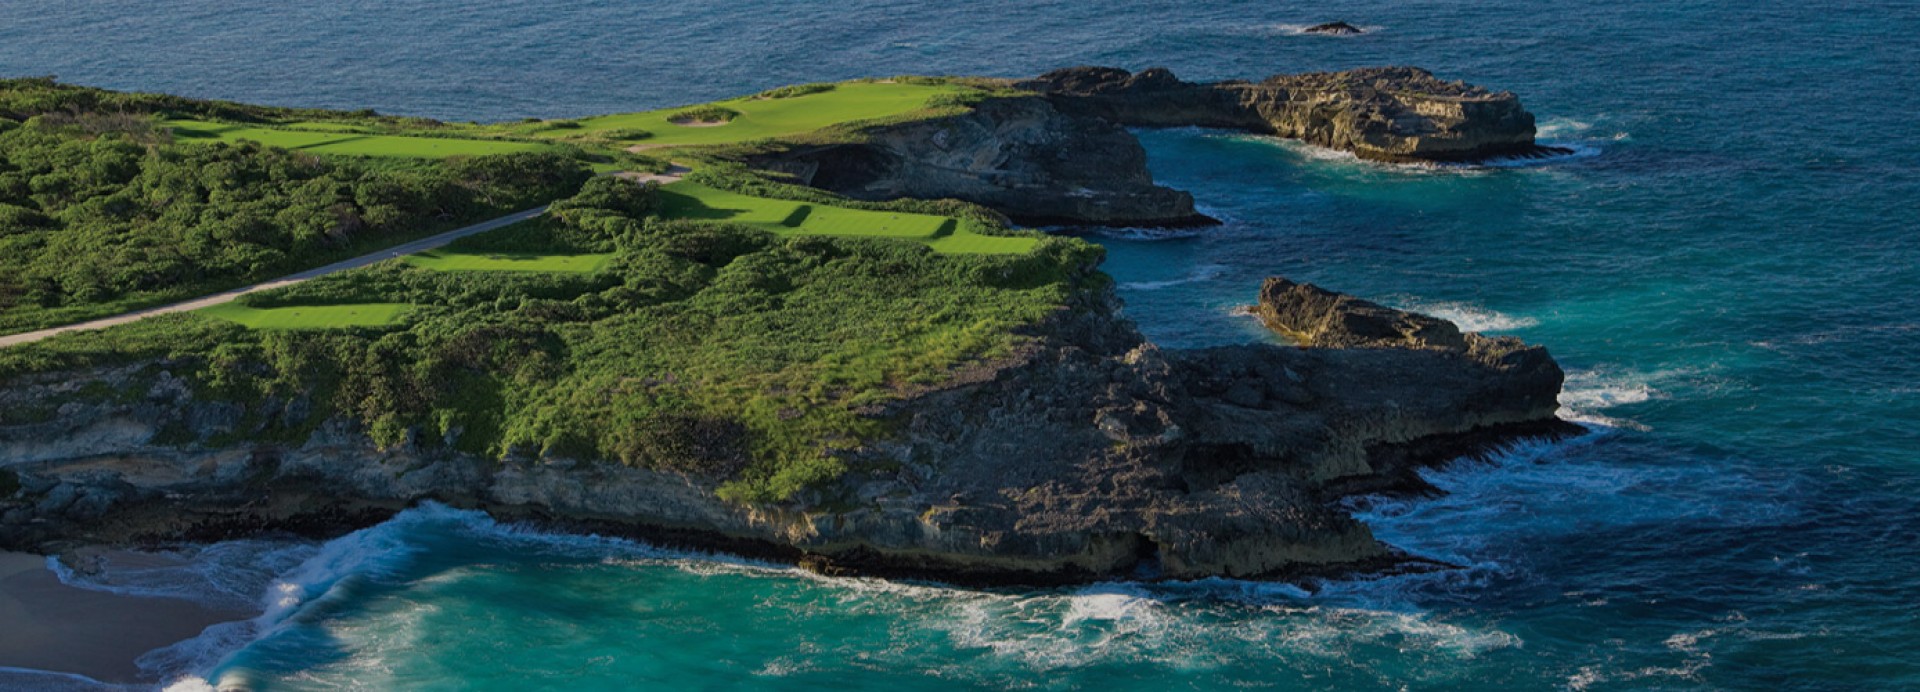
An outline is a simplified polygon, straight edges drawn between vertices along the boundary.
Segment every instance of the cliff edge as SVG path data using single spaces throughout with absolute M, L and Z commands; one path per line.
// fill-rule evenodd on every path
M 713 479 L 592 460 L 524 455 L 485 459 L 416 439 L 382 450 L 351 422 L 332 421 L 302 440 L 248 442 L 248 426 L 302 406 L 297 398 L 238 404 L 205 398 L 170 372 L 186 363 L 164 362 L 33 376 L 0 389 L 0 405 L 18 411 L 58 405 L 57 415 L 0 425 L 0 548 L 51 552 L 87 543 L 135 544 L 218 539 L 275 531 L 328 535 L 375 522 L 412 503 L 429 499 L 522 519 L 796 561 L 826 572 L 930 577 L 957 582 L 1060 583 L 1119 577 L 1266 577 L 1391 568 L 1406 561 L 1334 502 L 1346 493 L 1421 489 L 1412 471 L 1524 436 L 1557 436 L 1575 429 L 1553 417 L 1562 374 L 1542 348 L 1460 332 L 1449 324 L 1274 278 L 1261 291 L 1259 314 L 1287 334 L 1306 335 L 1299 346 L 1260 344 L 1189 351 L 1159 350 L 1118 315 L 1111 292 L 1091 290 L 1036 329 L 1028 346 L 951 382 L 871 409 L 867 415 L 892 421 L 894 433 L 845 452 L 850 473 L 837 485 L 778 506 L 736 505 L 716 498 Z M 78 391 L 115 392 L 106 398 L 75 399 Z

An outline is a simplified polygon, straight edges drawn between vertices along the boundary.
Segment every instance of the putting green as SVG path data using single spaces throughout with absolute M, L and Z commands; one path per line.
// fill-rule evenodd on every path
M 403 303 L 381 303 L 303 306 L 272 308 L 251 308 L 234 302 L 200 309 L 201 314 L 235 322 L 254 329 L 273 330 L 296 330 L 386 326 L 399 323 L 404 313 L 413 306 Z
M 971 230 L 970 225 L 954 218 L 914 213 L 861 210 L 810 203 L 749 196 L 680 180 L 660 189 L 661 213 L 664 217 L 732 222 L 759 227 L 785 235 L 821 235 L 895 238 L 920 242 L 946 253 L 983 253 L 1016 254 L 1030 251 L 1039 240 L 1031 237 L 984 235 Z
M 439 271 L 522 271 L 568 273 L 590 273 L 600 270 L 613 258 L 613 254 L 552 255 L 548 254 L 486 252 L 467 252 L 443 249 L 423 252 L 405 257 L 405 261 L 416 266 Z
M 891 117 L 925 108 L 929 99 L 939 94 L 959 93 L 970 89 L 962 86 L 875 82 L 848 82 L 834 85 L 829 91 L 784 98 L 743 97 L 704 104 L 729 109 L 740 114 L 724 124 L 684 125 L 669 121 L 673 115 L 697 106 L 681 107 L 580 119 L 578 129 L 544 131 L 534 134 L 541 137 L 576 135 L 614 129 L 643 129 L 653 136 L 637 141 L 643 147 L 656 147 L 729 143 L 799 134 L 846 122 Z
M 165 122 L 181 140 L 214 139 L 230 142 L 245 139 L 267 145 L 319 154 L 406 158 L 439 158 L 458 155 L 472 156 L 556 150 L 553 145 L 527 142 L 370 134 L 347 125 L 304 122 L 300 127 L 324 128 L 331 131 L 308 131 L 191 120 L 174 120 Z

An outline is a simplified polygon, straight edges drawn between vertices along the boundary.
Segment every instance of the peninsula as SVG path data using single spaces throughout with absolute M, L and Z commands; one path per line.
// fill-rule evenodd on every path
M 1522 438 L 1575 431 L 1554 416 L 1563 374 L 1544 349 L 1275 277 L 1247 294 L 1275 342 L 1186 351 L 1152 345 L 1123 316 L 1098 245 L 1021 228 L 1029 225 L 1207 226 L 1188 193 L 1156 184 L 1130 128 L 1202 126 L 1294 138 L 1373 160 L 1453 162 L 1547 154 L 1517 98 L 1403 67 L 1278 76 L 1255 82 L 1188 83 L 1161 69 L 1069 68 L 1030 79 L 900 77 L 786 87 L 708 104 L 588 118 L 479 124 L 112 92 L 38 79 L 0 80 L 0 333 L 21 335 L 0 350 L 0 548 L 50 554 L 86 545 L 153 545 L 279 532 L 326 536 L 369 525 L 427 499 L 549 525 L 790 560 L 829 574 L 907 575 L 959 582 L 1059 583 L 1115 577 L 1274 577 L 1427 567 L 1383 544 L 1338 505 L 1355 492 L 1426 492 L 1414 471 Z

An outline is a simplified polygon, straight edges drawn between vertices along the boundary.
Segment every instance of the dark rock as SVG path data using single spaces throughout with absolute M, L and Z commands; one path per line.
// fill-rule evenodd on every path
M 80 542 L 136 544 L 233 538 L 277 530 L 324 537 L 383 520 L 409 504 L 429 499 L 502 516 L 795 561 L 823 573 L 929 577 L 963 583 L 1061 583 L 1127 576 L 1150 564 L 1165 578 L 1258 577 L 1388 570 L 1405 560 L 1331 500 L 1350 492 L 1423 491 L 1414 469 L 1507 443 L 1517 436 L 1565 434 L 1570 428 L 1553 417 L 1562 373 L 1542 348 L 1460 332 L 1450 324 L 1276 279 L 1262 287 L 1262 318 L 1304 335 L 1305 348 L 1258 344 L 1187 351 L 1159 350 L 1116 314 L 1119 302 L 1109 291 L 1088 291 L 1032 331 L 1033 340 L 1017 352 L 939 388 L 917 391 L 889 405 L 893 434 L 846 453 L 849 468 L 867 469 L 790 506 L 738 506 L 716 498 L 718 480 L 591 460 L 471 456 L 431 445 L 378 449 L 353 423 L 329 420 L 301 445 L 158 443 L 153 431 L 194 421 L 227 430 L 230 406 L 188 395 L 168 407 L 101 400 L 52 423 L 0 427 L 0 465 L 19 476 L 20 493 L 0 502 L 0 548 L 47 551 Z M 124 386 L 134 368 L 56 374 L 0 388 L 0 401 L 33 406 L 90 381 Z M 207 441 L 206 430 L 188 430 L 187 439 Z M 242 418 L 273 412 L 247 409 Z
M 1016 85 L 1045 94 L 1063 113 L 1097 117 L 1125 126 L 1229 128 L 1269 134 L 1354 153 L 1362 158 L 1395 162 L 1426 161 L 1468 161 L 1543 153 L 1535 141 L 1535 120 L 1511 93 L 1495 92 L 1460 82 L 1445 82 L 1416 67 L 1389 67 L 1275 76 L 1259 82 L 1186 83 L 1159 67 L 1135 74 L 1111 67 L 1078 67 L 1053 71 Z
M 1362 29 L 1342 21 L 1323 23 L 1308 27 L 1301 31 L 1311 34 L 1344 35 L 1357 35 L 1365 33 Z
M 1022 97 L 987 100 L 968 114 L 869 128 L 859 142 L 793 147 L 763 153 L 748 159 L 753 166 L 789 174 L 803 183 L 858 199 L 885 200 L 902 197 L 959 199 L 988 206 L 1025 225 L 1114 225 L 1164 227 L 1207 225 L 1217 222 L 1195 211 L 1191 194 L 1153 184 L 1144 149 L 1126 129 L 1103 120 L 1066 117 L 1044 98 Z

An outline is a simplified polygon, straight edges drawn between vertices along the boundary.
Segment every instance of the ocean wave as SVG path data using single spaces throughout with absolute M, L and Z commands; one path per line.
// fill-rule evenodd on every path
M 1115 227 L 1084 228 L 1074 227 L 1047 229 L 1049 233 L 1085 233 L 1114 239 L 1134 241 L 1159 241 L 1182 240 L 1197 238 L 1204 234 L 1202 230 L 1190 228 Z
M 1466 302 L 1446 301 L 1427 302 L 1416 300 L 1395 301 L 1395 306 L 1401 309 L 1450 321 L 1465 332 L 1498 333 L 1539 326 L 1539 320 L 1532 317 L 1511 315 Z
M 1649 372 L 1641 372 L 1609 367 L 1569 370 L 1559 398 L 1560 408 L 1558 414 L 1562 419 L 1585 424 L 1645 431 L 1651 428 L 1640 422 L 1607 414 L 1608 409 L 1644 403 L 1666 397 L 1665 393 L 1656 385 L 1696 375 L 1695 371 L 1678 369 Z
M 1224 133 L 1216 136 L 1255 141 L 1284 149 L 1306 160 L 1334 164 L 1355 169 L 1407 175 L 1453 175 L 1476 176 L 1500 170 L 1545 167 L 1598 156 L 1603 152 L 1602 141 L 1591 139 L 1537 139 L 1538 145 L 1566 150 L 1558 153 L 1542 153 L 1531 155 L 1497 157 L 1471 162 L 1388 162 L 1363 159 L 1352 152 L 1314 145 L 1296 140 L 1272 136 L 1238 133 Z M 1608 138 L 1614 142 L 1625 137 Z
M 1196 267 L 1185 276 L 1175 279 L 1156 281 L 1141 281 L 1127 282 L 1119 284 L 1119 288 L 1129 290 L 1155 290 L 1175 286 L 1209 281 L 1219 277 L 1227 270 L 1226 266 L 1215 264 L 1204 264 Z
M 78 588 L 130 596 L 187 599 L 215 609 L 242 611 L 253 610 L 263 589 L 271 580 L 309 558 L 316 549 L 311 543 L 261 540 L 237 540 L 151 552 L 130 551 L 48 558 L 48 566 L 62 583 Z M 78 570 L 66 561 L 77 560 L 86 563 Z

